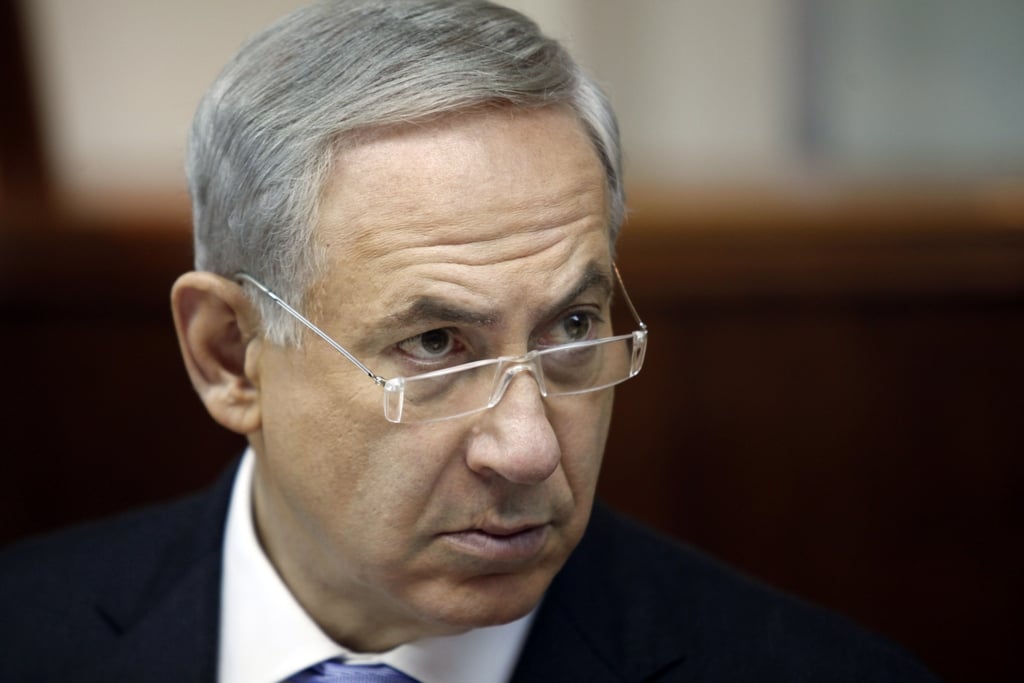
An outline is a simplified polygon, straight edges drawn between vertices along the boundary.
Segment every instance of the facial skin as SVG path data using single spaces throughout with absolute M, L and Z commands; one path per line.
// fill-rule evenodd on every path
M 407 641 L 515 620 L 533 608 L 582 535 L 589 516 L 611 414 L 611 390 L 544 402 L 530 373 L 516 375 L 497 407 L 474 415 L 432 424 L 391 424 L 384 419 L 381 388 L 321 340 L 308 333 L 299 348 L 274 346 L 240 324 L 245 345 L 244 376 L 250 387 L 248 435 L 256 454 L 254 501 L 256 525 L 266 552 L 300 603 L 334 640 L 359 651 L 382 651 Z M 313 288 L 310 318 L 381 376 L 411 375 L 471 360 L 524 353 L 539 346 L 610 335 L 611 256 L 608 238 L 605 180 L 601 164 L 578 121 L 567 111 L 494 109 L 381 132 L 339 152 L 315 233 L 328 259 L 327 277 Z

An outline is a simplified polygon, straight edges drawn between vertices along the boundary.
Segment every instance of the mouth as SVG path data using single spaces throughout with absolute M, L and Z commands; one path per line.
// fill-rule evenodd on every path
M 490 561 L 513 562 L 529 560 L 539 555 L 545 544 L 549 531 L 549 524 L 513 527 L 496 527 L 476 528 L 442 534 L 441 538 L 460 552 Z

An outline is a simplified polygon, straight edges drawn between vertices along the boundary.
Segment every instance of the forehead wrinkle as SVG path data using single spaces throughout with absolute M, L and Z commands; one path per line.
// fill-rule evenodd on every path
M 449 201 L 447 192 L 430 192 L 430 202 L 425 203 L 420 194 L 408 192 L 410 178 L 393 183 L 388 191 L 364 197 L 350 204 L 361 207 L 359 211 L 341 212 L 339 207 L 332 207 L 324 213 L 317 236 L 329 250 L 333 245 L 342 246 L 360 258 L 370 259 L 394 253 L 398 250 L 471 246 L 475 244 L 487 248 L 504 243 L 558 242 L 562 233 L 599 223 L 606 238 L 610 237 L 604 187 L 599 178 L 582 178 L 570 185 L 547 189 L 546 196 L 517 197 L 512 186 L 503 192 L 491 192 L 491 201 L 485 205 L 466 207 L 464 198 Z
M 386 219 L 373 226 L 352 225 L 345 239 L 353 256 L 364 259 L 374 259 L 401 254 L 408 258 L 420 258 L 433 259 L 432 251 L 465 247 L 459 254 L 470 265 L 484 265 L 502 257 L 505 251 L 522 252 L 521 257 L 534 255 L 553 247 L 598 223 L 606 235 L 605 215 L 595 216 L 580 210 L 543 216 L 534 216 L 523 226 L 525 216 L 511 216 L 498 212 L 499 219 L 481 221 L 480 215 L 455 216 L 441 225 L 416 213 L 407 214 L 400 220 L 395 216 L 386 215 Z M 446 253 L 445 260 L 451 260 L 451 255 Z

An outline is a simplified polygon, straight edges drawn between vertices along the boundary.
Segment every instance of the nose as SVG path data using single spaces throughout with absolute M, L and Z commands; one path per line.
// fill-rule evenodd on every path
M 538 385 L 531 372 L 518 372 L 511 378 L 498 404 L 480 414 L 480 419 L 468 445 L 467 462 L 470 469 L 485 476 L 497 476 L 514 483 L 528 485 L 543 482 L 557 469 L 561 456 L 560 447 L 553 427 L 548 418 Z

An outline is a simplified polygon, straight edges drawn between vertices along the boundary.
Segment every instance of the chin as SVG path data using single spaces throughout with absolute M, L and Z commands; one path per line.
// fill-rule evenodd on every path
M 435 619 L 451 627 L 463 630 L 500 625 L 514 621 L 525 616 L 538 605 L 553 577 L 554 573 L 538 570 L 527 575 L 498 574 L 475 577 L 446 592 L 436 606 L 436 610 L 432 610 Z

